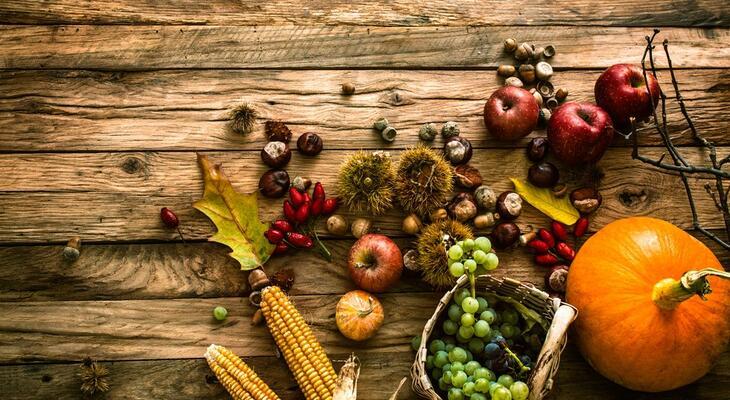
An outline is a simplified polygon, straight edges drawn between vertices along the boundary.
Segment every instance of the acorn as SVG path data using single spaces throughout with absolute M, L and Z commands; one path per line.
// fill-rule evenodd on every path
M 334 235 L 340 236 L 344 235 L 348 232 L 349 228 L 348 222 L 345 217 L 341 215 L 336 214 L 332 215 L 327 219 L 326 226 L 328 232 Z
M 533 49 L 532 58 L 534 61 L 538 61 L 542 56 L 544 51 L 544 48 L 538 46 Z
M 423 225 L 419 217 L 415 214 L 410 214 L 403 220 L 402 225 L 402 229 L 406 234 L 414 235 L 420 232 L 423 227 Z
M 541 108 L 538 115 L 539 119 L 539 123 L 543 126 L 547 124 L 551 117 L 552 112 L 550 108 Z M 553 99 L 555 98 L 550 98 Z
M 79 258 L 80 254 L 80 249 L 81 241 L 79 237 L 72 237 L 67 243 L 63 250 L 63 256 L 66 260 L 71 262 L 75 261 Z
M 509 38 L 504 41 L 504 51 L 508 53 L 514 53 L 517 48 L 517 41 L 513 38 Z
M 355 92 L 355 87 L 352 83 L 348 82 L 341 84 L 341 93 L 344 95 L 349 96 L 354 94 Z
M 521 80 L 525 83 L 529 84 L 535 81 L 536 74 L 535 67 L 530 64 L 521 64 L 518 70 Z
M 389 125 L 384 128 L 381 132 L 381 137 L 387 142 L 393 142 L 395 139 L 397 134 L 397 130 L 393 127 Z
M 250 286 L 253 291 L 257 291 L 265 287 L 270 285 L 270 280 L 262 269 L 258 268 L 257 269 L 251 270 L 248 276 L 248 281 Z
M 373 128 L 379 132 L 382 132 L 389 124 L 388 120 L 385 118 L 380 118 L 373 123 Z
M 504 64 L 505 65 L 500 65 L 497 70 L 498 75 L 506 78 L 512 76 L 516 72 L 516 68 L 512 65 Z
M 555 93 L 555 99 L 561 102 L 565 100 L 567 98 L 568 94 L 568 90 L 563 88 L 559 88 Z
M 477 229 L 485 229 L 494 226 L 499 220 L 499 214 L 490 212 L 485 214 L 476 216 L 473 221 L 474 225 Z
M 544 57 L 549 58 L 553 57 L 555 54 L 556 53 L 555 48 L 553 45 L 549 45 L 544 48 L 543 52 L 542 52 Z
M 543 99 L 542 95 L 538 92 L 536 88 L 532 88 L 531 87 L 530 92 L 533 96 L 539 108 L 542 107 L 543 101 Z
M 517 77 L 516 76 L 512 76 L 507 78 L 506 77 L 505 82 L 504 81 L 505 86 L 513 86 L 521 88 L 524 86 L 523 82 Z
M 536 88 L 539 93 L 545 98 L 549 98 L 549 97 L 553 96 L 554 87 L 553 86 L 549 81 L 541 81 L 537 83 Z
M 430 221 L 434 222 L 447 219 L 448 217 L 448 213 L 446 209 L 444 208 L 439 208 L 430 213 L 430 217 L 429 215 Z
M 435 124 L 431 123 L 423 124 L 419 130 L 419 138 L 424 141 L 433 141 L 437 133 L 437 129 Z
M 534 68 L 535 68 L 535 74 L 539 80 L 547 81 L 552 78 L 553 73 L 553 69 L 551 65 L 547 62 L 541 61 L 536 64 Z
M 369 219 L 363 218 L 357 218 L 352 223 L 350 228 L 353 236 L 358 239 L 365 235 L 365 234 L 369 233 L 372 227 L 372 223 Z
M 515 59 L 519 61 L 526 61 L 532 57 L 533 51 L 533 47 L 528 43 L 521 43 L 516 49 L 514 55 Z
M 559 104 L 558 100 L 554 97 L 551 97 L 547 99 L 544 104 L 547 108 L 551 110 L 556 108 Z
M 457 123 L 453 121 L 448 121 L 443 125 L 441 130 L 441 134 L 444 139 L 448 139 L 457 136 L 459 136 L 460 132 L 460 130 Z

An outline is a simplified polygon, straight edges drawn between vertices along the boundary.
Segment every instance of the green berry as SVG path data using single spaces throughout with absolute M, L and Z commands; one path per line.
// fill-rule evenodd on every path
M 472 250 L 475 246 L 475 241 L 472 239 L 465 239 L 462 244 L 462 249 L 466 252 L 472 251 Z
M 460 246 L 456 245 L 454 245 L 449 248 L 448 253 L 448 257 L 453 260 L 459 260 L 462 258 L 463 254 L 463 250 Z
M 477 263 L 475 260 L 471 259 L 466 259 L 463 264 L 463 268 L 467 270 L 471 273 L 473 273 L 476 271 L 477 267 Z
M 221 306 L 218 306 L 213 309 L 213 315 L 216 320 L 221 321 L 225 320 L 227 316 L 228 312 L 227 309 Z
M 465 265 L 460 262 L 453 262 L 449 267 L 449 272 L 450 272 L 452 276 L 457 277 L 457 278 L 463 275 L 465 271 Z
M 479 237 L 475 239 L 475 245 L 477 249 L 487 253 L 491 252 L 492 246 L 490 239 L 486 237 Z

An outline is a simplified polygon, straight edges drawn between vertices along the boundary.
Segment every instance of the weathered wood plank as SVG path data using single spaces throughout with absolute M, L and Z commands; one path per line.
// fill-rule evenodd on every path
M 180 359 L 159 361 L 119 361 L 102 363 L 110 370 L 111 390 L 105 394 L 104 399 L 146 400 L 152 397 L 162 399 L 173 398 L 182 394 L 189 400 L 229 399 L 220 385 L 211 380 L 212 375 L 203 359 Z M 628 398 L 646 400 L 725 400 L 726 388 L 730 383 L 730 355 L 723 356 L 711 372 L 698 382 L 670 392 L 655 394 L 638 393 L 625 390 L 603 378 L 591 369 L 572 346 L 568 346 L 563 355 L 554 390 L 550 400 L 622 400 Z M 78 399 L 80 382 L 77 373 L 80 364 L 27 364 L 0 367 L 0 387 L 5 388 L 6 400 L 24 400 L 44 398 L 62 399 Z M 362 363 L 358 394 L 358 399 L 382 400 L 388 398 L 402 376 L 409 376 L 408 372 L 413 360 L 412 351 L 383 355 L 376 352 L 360 351 L 358 355 Z M 285 364 L 282 360 L 271 357 L 254 357 L 245 359 L 283 400 L 303 399 L 292 376 L 288 372 Z M 416 395 L 410 391 L 410 380 L 400 393 L 399 399 L 415 399 Z M 336 360 L 344 359 L 346 354 L 332 356 Z M 339 368 L 340 362 L 336 362 L 335 368 Z
M 572 1 L 567 8 L 562 2 L 536 4 L 525 0 L 506 3 L 494 0 L 475 2 L 453 2 L 445 0 L 436 0 L 425 3 L 406 1 L 384 1 L 352 2 L 344 0 L 315 2 L 299 0 L 269 1 L 258 4 L 239 3 L 216 0 L 203 2 L 193 1 L 160 2 L 156 1 L 114 1 L 106 0 L 83 3 L 70 0 L 55 0 L 41 4 L 31 1 L 13 0 L 0 3 L 0 23 L 19 24 L 163 24 L 250 25 L 281 24 L 307 25 L 318 24 L 401 26 L 464 25 L 547 25 L 686 26 L 730 26 L 730 9 L 722 2 L 704 0 L 679 3 L 663 0 L 648 3 L 620 0 L 609 3 L 592 0 Z
M 136 244 L 83 245 L 81 258 L 71 265 L 61 258 L 62 245 L 8 247 L 0 248 L 0 301 L 121 300 L 227 297 L 247 296 L 246 273 L 241 271 L 237 263 L 226 254 L 230 251 L 224 246 L 210 243 Z M 355 288 L 346 271 L 346 258 L 353 240 L 327 240 L 326 244 L 333 254 L 333 262 L 329 263 L 309 252 L 298 252 L 272 258 L 266 264 L 265 269 L 270 274 L 286 268 L 294 268 L 297 282 L 291 291 L 292 295 L 329 294 L 343 293 Z M 493 272 L 497 276 L 506 276 L 542 287 L 545 269 L 535 266 L 527 251 L 520 248 L 500 251 L 501 267 Z M 389 292 L 421 292 L 432 290 L 414 273 L 407 273 Z M 713 250 L 723 265 L 730 265 L 730 254 L 698 232 L 691 233 Z M 412 246 L 412 239 L 401 238 L 395 240 L 403 250 Z
M 169 68 L 308 68 L 483 68 L 494 67 L 507 58 L 503 53 L 502 39 L 510 36 L 526 41 L 555 45 L 559 53 L 551 60 L 555 68 L 604 68 L 618 62 L 636 62 L 640 59 L 648 29 L 640 28 L 579 27 L 572 29 L 561 27 L 421 27 L 417 28 L 332 26 L 302 27 L 280 26 L 233 27 L 115 26 L 73 25 L 69 26 L 7 26 L 0 26 L 0 69 L 75 69 L 142 70 Z M 666 28 L 661 36 L 671 42 L 674 65 L 678 67 L 730 68 L 730 29 Z M 658 66 L 666 66 L 664 57 L 658 57 Z
M 486 133 L 482 117 L 485 99 L 502 83 L 495 73 L 480 71 L 389 71 L 367 70 L 328 71 L 232 70 L 204 70 L 113 73 L 88 71 L 0 71 L 0 151 L 209 150 L 260 149 L 264 146 L 263 122 L 266 118 L 288 121 L 295 134 L 312 130 L 323 136 L 327 149 L 377 148 L 385 145 L 370 127 L 379 116 L 386 116 L 399 130 L 399 137 L 390 147 L 402 148 L 418 144 L 417 132 L 421 124 L 431 121 L 441 123 L 450 120 L 457 121 L 476 147 L 523 147 L 529 138 L 516 142 L 498 142 Z M 680 70 L 677 75 L 689 110 L 699 131 L 719 145 L 730 144 L 726 111 L 730 104 L 730 75 L 726 69 L 711 70 Z M 570 100 L 594 102 L 593 88 L 600 71 L 560 71 L 554 75 L 553 84 L 570 89 Z M 227 112 L 242 99 L 254 104 L 261 114 L 255 132 L 245 137 L 227 131 Z M 678 144 L 693 144 L 675 101 L 670 101 L 668 109 L 669 128 Z M 647 124 L 639 131 L 642 145 L 657 145 L 661 142 L 654 128 Z M 340 96 L 340 84 L 353 81 L 358 90 L 353 97 Z M 671 84 L 666 73 L 660 73 L 660 82 L 669 90 Z M 628 145 L 627 141 L 617 135 L 614 145 Z M 529 137 L 545 135 L 544 130 L 538 130 Z M 441 146 L 440 137 L 434 145 Z
M 191 203 L 202 196 L 202 181 L 194 153 L 181 152 L 167 153 L 133 153 L 5 154 L 0 157 L 0 243 L 63 242 L 75 234 L 88 241 L 177 240 L 177 232 L 165 229 L 158 217 L 160 207 L 170 207 L 178 213 L 185 236 L 190 239 L 206 239 L 214 229 L 205 217 L 191 207 Z M 648 215 L 665 219 L 687 229 L 691 228 L 691 217 L 680 181 L 676 176 L 658 171 L 630 158 L 630 148 L 611 148 L 599 164 L 604 177 L 600 187 L 604 198 L 603 205 L 593 218 L 592 228 L 598 228 L 615 219 L 635 215 Z M 510 176 L 525 176 L 529 163 L 522 152 L 505 149 L 478 151 L 471 163 L 485 175 L 485 181 L 499 191 L 511 189 Z M 291 176 L 302 175 L 321 181 L 331 194 L 335 194 L 336 173 L 347 152 L 325 150 L 319 157 L 305 159 L 296 153 L 288 167 Z M 256 152 L 226 153 L 210 153 L 211 160 L 224 163 L 224 170 L 238 189 L 244 191 L 255 190 L 260 175 L 265 169 Z M 690 183 L 698 194 L 696 200 L 701 222 L 708 228 L 722 227 L 713 202 L 704 192 L 702 180 L 692 179 Z M 387 234 L 400 233 L 402 212 L 394 210 L 375 220 L 375 226 Z M 261 218 L 271 220 L 280 216 L 282 199 L 262 199 L 260 203 Z M 517 223 L 540 225 L 547 224 L 546 217 L 527 206 Z M 584 174 L 580 170 L 563 169 L 563 176 L 569 184 L 579 181 Z M 685 148 L 683 153 L 694 162 L 702 155 L 697 148 Z M 642 153 L 658 158 L 662 153 L 658 148 L 643 148 Z M 728 148 L 718 148 L 719 154 L 727 154 Z M 354 215 L 343 210 L 344 215 Z

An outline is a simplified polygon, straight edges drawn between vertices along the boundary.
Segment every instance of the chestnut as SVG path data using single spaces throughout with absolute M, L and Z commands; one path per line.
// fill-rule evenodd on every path
M 460 222 L 465 222 L 470 220 L 476 216 L 477 212 L 477 208 L 474 197 L 471 193 L 463 192 L 456 195 L 450 202 L 448 206 L 448 212 L 450 216 Z
M 545 274 L 545 283 L 548 290 L 560 293 L 564 293 L 566 289 L 569 269 L 566 265 L 558 265 L 551 267 L 549 271 Z
M 284 196 L 287 192 L 290 186 L 290 181 L 288 173 L 284 170 L 276 169 L 270 169 L 262 175 L 259 181 L 259 190 L 265 197 L 274 198 L 279 198 Z
M 518 193 L 511 191 L 505 191 L 498 196 L 496 204 L 496 209 L 502 220 L 514 220 L 521 214 L 522 206 L 522 198 Z
M 599 208 L 602 203 L 602 196 L 595 188 L 589 187 L 584 187 L 574 190 L 570 195 L 570 200 L 574 207 L 582 214 L 590 214 Z
M 310 156 L 314 156 L 318 154 L 322 151 L 323 147 L 323 142 L 320 136 L 316 134 L 311 132 L 307 132 L 302 134 L 297 141 L 297 148 L 302 154 Z
M 491 239 L 496 249 L 505 249 L 515 244 L 519 239 L 521 233 L 519 227 L 515 224 L 511 222 L 501 222 L 495 226 L 491 234 Z
M 261 152 L 261 160 L 267 165 L 273 168 L 280 168 L 286 165 L 291 160 L 291 151 L 286 143 L 279 141 L 274 141 L 267 143 Z
M 528 178 L 529 182 L 538 187 L 543 188 L 550 188 L 556 185 L 559 180 L 559 172 L 556 166 L 549 162 L 540 162 L 542 163 L 535 164 L 530 167 L 528 171 Z
M 270 120 L 265 122 L 265 135 L 268 141 L 278 141 L 286 143 L 290 141 L 292 134 L 288 127 L 281 121 Z
M 530 161 L 537 162 L 542 161 L 547 154 L 548 151 L 549 143 L 546 137 L 538 137 L 530 140 L 527 147 L 527 156 Z
M 454 170 L 454 179 L 457 184 L 462 187 L 468 189 L 472 189 L 477 187 L 482 184 L 482 176 L 477 169 L 468 164 L 463 164 L 457 166 Z
M 460 136 L 455 136 L 448 139 L 444 146 L 443 150 L 445 158 L 453 165 L 465 164 L 472 158 L 472 146 L 469 140 Z

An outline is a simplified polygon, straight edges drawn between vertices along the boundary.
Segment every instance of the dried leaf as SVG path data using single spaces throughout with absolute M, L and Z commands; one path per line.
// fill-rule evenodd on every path
M 193 203 L 194 207 L 205 214 L 216 226 L 218 231 L 208 240 L 224 244 L 232 249 L 230 256 L 240 262 L 241 270 L 251 270 L 263 265 L 273 252 L 274 246 L 263 236 L 268 227 L 258 219 L 257 192 L 245 194 L 237 192 L 223 172 L 220 164 L 212 164 L 206 156 L 198 155 L 198 162 L 204 176 L 205 186 L 203 198 Z
M 515 191 L 526 201 L 534 207 L 551 218 L 567 225 L 573 225 L 579 217 L 579 213 L 571 204 L 567 196 L 559 198 L 554 195 L 551 189 L 547 188 L 538 188 L 527 182 L 516 178 L 510 178 L 515 187 Z

